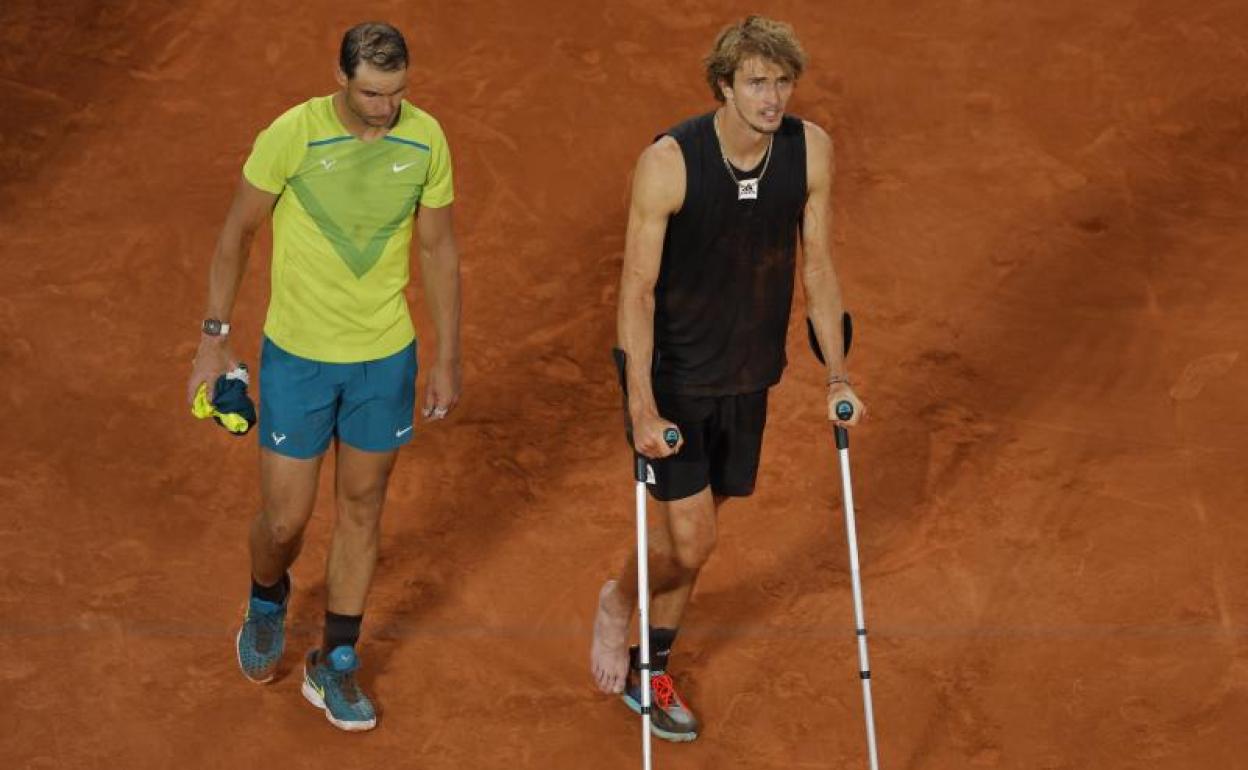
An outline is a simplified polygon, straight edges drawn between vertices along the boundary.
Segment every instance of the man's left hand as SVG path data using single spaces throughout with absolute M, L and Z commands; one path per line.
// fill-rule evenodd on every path
M 455 407 L 459 398 L 461 387 L 461 371 L 459 363 L 446 363 L 438 362 L 431 368 L 426 387 L 426 396 L 422 414 L 426 421 L 433 421 L 445 418 Z
M 849 383 L 845 381 L 829 383 L 827 395 L 828 419 L 837 425 L 848 428 L 857 425 L 859 421 L 865 417 L 866 410 L 865 406 L 858 397 Z M 850 419 L 846 420 L 839 419 L 836 413 L 836 405 L 842 401 L 848 401 L 853 407 L 853 413 Z

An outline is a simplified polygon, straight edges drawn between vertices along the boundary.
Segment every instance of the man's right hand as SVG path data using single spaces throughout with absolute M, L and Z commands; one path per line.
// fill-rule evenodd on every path
M 212 337 L 203 335 L 192 366 L 192 371 L 187 384 L 187 404 L 192 404 L 200 384 L 208 383 L 210 399 L 212 395 L 212 389 L 218 377 L 236 367 L 237 363 L 233 355 L 227 338 Z
M 683 446 L 684 439 L 682 434 L 674 447 L 669 447 L 664 438 L 664 434 L 670 429 L 674 429 L 680 434 L 679 427 L 652 411 L 633 416 L 633 438 L 636 451 L 648 459 L 661 459 L 678 453 Z

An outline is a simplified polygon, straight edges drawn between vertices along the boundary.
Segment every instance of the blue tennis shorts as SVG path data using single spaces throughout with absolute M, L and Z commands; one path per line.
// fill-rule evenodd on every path
M 300 459 L 317 457 L 326 451 L 333 435 L 349 446 L 365 451 L 382 452 L 395 450 L 411 440 L 414 428 L 415 385 L 418 365 L 415 340 L 399 352 L 382 359 L 348 364 L 319 362 L 294 355 L 282 349 L 265 336 L 262 347 L 260 371 L 260 414 L 259 427 L 261 446 L 285 456 Z

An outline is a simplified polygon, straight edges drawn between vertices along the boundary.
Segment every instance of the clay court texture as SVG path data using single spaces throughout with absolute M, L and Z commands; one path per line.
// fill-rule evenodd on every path
M 883 768 L 1216 769 L 1248 767 L 1248 433 L 1248 259 L 1248 15 L 1242 2 L 1153 0 L 1013 2 L 532 2 L 8 2 L 0 10 L 0 334 L 0 643 L 0 765 L 9 768 L 627 768 L 640 766 L 639 720 L 589 681 L 588 638 L 598 587 L 632 543 L 631 474 L 609 353 L 632 163 L 655 133 L 713 105 L 699 63 L 719 27 L 753 10 L 793 22 L 812 59 L 790 111 L 827 127 L 837 143 L 835 263 L 857 328 L 850 370 L 870 412 L 851 446 Z M 258 504 L 256 444 L 190 418 L 184 398 L 213 244 L 254 135 L 290 105 L 330 91 L 339 36 L 364 18 L 386 18 L 407 33 L 413 57 L 411 99 L 443 122 L 456 160 L 456 225 L 463 257 L 465 392 L 453 419 L 419 431 L 400 457 L 383 526 L 383 552 L 362 634 L 363 681 L 381 708 L 380 727 L 366 736 L 338 733 L 299 694 L 299 655 L 319 639 L 332 500 L 330 470 L 295 578 L 289 645 L 281 679 L 263 688 L 242 679 L 231 648 L 247 592 L 246 528 Z M 674 674 L 706 727 L 694 745 L 656 745 L 656 768 L 865 768 L 865 745 L 839 484 L 818 369 L 805 348 L 800 296 L 789 335 L 789 369 L 774 395 L 757 496 L 724 510 L 719 548 L 704 573 L 673 657 Z M 255 365 L 268 289 L 267 227 L 234 313 L 238 352 Z

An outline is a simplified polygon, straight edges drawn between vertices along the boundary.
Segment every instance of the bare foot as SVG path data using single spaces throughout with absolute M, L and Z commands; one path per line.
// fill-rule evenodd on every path
M 601 589 L 593 629 L 593 640 L 591 648 L 591 667 L 594 680 L 604 693 L 622 693 L 628 671 L 628 627 L 632 611 L 621 606 L 622 602 L 618 594 L 616 580 L 607 580 Z

